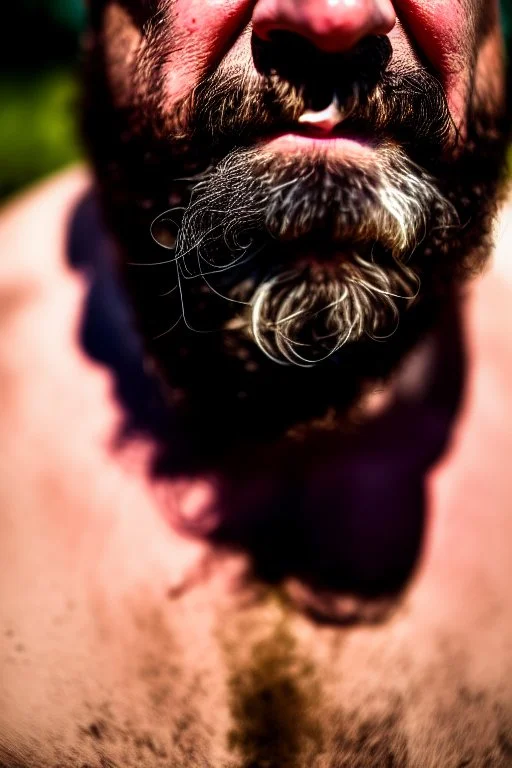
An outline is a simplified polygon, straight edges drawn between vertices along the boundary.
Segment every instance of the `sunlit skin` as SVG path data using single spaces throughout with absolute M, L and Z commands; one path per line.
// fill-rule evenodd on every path
M 393 4 L 388 0 L 357 0 L 335 4 L 325 0 L 297 2 L 261 1 L 255 4 L 240 0 L 176 0 L 172 11 L 176 18 L 176 34 L 175 45 L 180 51 L 179 62 L 174 62 L 169 74 L 168 91 L 170 100 L 175 100 L 187 94 L 205 70 L 228 50 L 237 31 L 251 20 L 263 38 L 272 30 L 282 29 L 295 30 L 325 51 L 344 51 L 368 34 L 388 34 L 396 51 L 407 56 L 425 56 L 442 81 L 457 125 L 462 123 L 476 53 L 478 68 L 478 55 L 472 42 L 483 19 L 493 29 L 492 19 L 496 17 L 496 3 L 477 3 L 470 0 L 436 0 L 428 3 L 423 0 L 400 0 Z M 494 32 L 493 53 L 499 45 L 498 35 Z
M 424 480 L 428 509 L 420 557 L 399 603 L 377 623 L 323 625 L 298 609 L 300 585 L 275 588 L 252 580 L 246 552 L 220 549 L 202 537 L 187 536 L 174 524 L 177 511 L 189 522 L 205 512 L 204 526 L 214 526 L 220 498 L 218 479 L 207 472 L 192 481 L 153 477 L 149 469 L 155 446 L 149 436 L 117 441 L 124 416 L 111 367 L 93 360 L 84 348 L 81 330 L 93 273 L 69 265 L 70 219 L 92 183 L 89 171 L 78 170 L 62 175 L 8 205 L 0 217 L 0 673 L 0 763 L 8 768 L 132 768 L 250 768 L 383 768 L 456 768 L 462 765 L 507 767 L 512 759 L 512 610 L 509 599 L 512 576 L 511 394 L 512 208 L 504 203 L 496 227 L 496 244 L 490 268 L 470 284 L 460 309 L 467 364 L 462 401 L 446 451 Z M 462 131 L 471 85 L 485 82 L 499 98 L 502 86 L 501 43 L 495 3 L 451 0 L 259 0 L 174 0 L 174 57 L 165 76 L 169 105 L 188 94 L 202 74 L 225 56 L 246 56 L 249 24 L 264 37 L 276 29 L 293 30 L 326 50 L 345 50 L 367 34 L 389 34 L 395 55 L 406 61 L 426 59 L 443 83 L 455 125 Z M 394 378 L 363 404 L 374 435 L 358 446 L 362 489 L 371 482 L 363 467 L 385 467 L 385 474 L 401 473 L 400 460 L 393 460 L 396 435 L 385 414 L 396 412 L 406 436 L 404 453 L 412 455 L 426 434 L 403 428 L 427 411 L 442 418 L 444 393 L 433 389 L 432 350 L 441 349 L 451 329 L 445 325 L 403 362 Z M 250 472 L 232 483 L 242 520 L 267 507 L 286 482 L 276 471 L 254 478 Z M 336 455 L 325 466 L 303 461 L 291 474 L 319 521 L 323 519 L 325 485 L 343 470 Z M 324 136 L 300 137 L 300 152 L 331 140 L 327 128 Z M 276 149 L 285 153 L 297 143 L 291 136 L 279 139 Z M 127 37 L 135 49 L 140 31 L 128 20 Z M 120 4 L 110 3 L 112 18 L 130 19 Z M 342 140 L 333 153 L 351 151 Z

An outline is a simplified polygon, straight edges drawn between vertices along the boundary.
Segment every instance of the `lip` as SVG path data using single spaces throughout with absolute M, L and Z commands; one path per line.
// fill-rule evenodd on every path
M 288 132 L 271 137 L 262 142 L 262 146 L 265 150 L 295 154 L 319 154 L 341 158 L 352 158 L 356 159 L 366 157 L 373 149 L 372 145 L 368 140 L 354 136 L 343 136 L 332 134 L 320 135 Z

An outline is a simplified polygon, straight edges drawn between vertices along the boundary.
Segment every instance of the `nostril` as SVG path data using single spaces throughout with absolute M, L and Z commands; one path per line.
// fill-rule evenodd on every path
M 266 50 L 273 50 L 273 57 L 278 56 L 282 66 L 287 61 L 292 62 L 294 67 L 300 66 L 305 71 L 322 56 L 318 50 L 311 41 L 299 34 L 285 30 L 274 30 L 269 33 L 266 42 Z
M 277 76 L 291 83 L 301 85 L 313 79 L 321 81 L 326 77 L 324 58 L 307 39 L 288 31 L 280 30 L 273 30 L 265 41 L 254 34 L 252 48 L 255 67 L 264 76 Z M 321 77 L 318 77 L 319 70 L 323 70 Z
M 307 110 L 317 113 L 327 109 L 336 101 L 342 113 L 357 92 L 359 98 L 363 98 L 372 91 L 381 79 L 392 57 L 392 48 L 389 38 L 385 36 L 364 38 L 353 50 L 344 54 L 332 54 L 319 51 L 309 40 L 285 30 L 274 30 L 266 42 L 254 35 L 252 41 L 253 61 L 258 72 L 265 77 L 271 78 L 274 85 L 286 83 L 296 88 Z
M 332 102 L 335 95 L 336 85 L 340 80 L 340 71 L 344 69 L 343 62 L 336 56 L 321 53 L 306 39 L 287 31 L 275 30 L 270 34 L 268 42 L 253 38 L 253 59 L 257 70 L 264 76 L 276 77 L 282 82 L 287 82 L 297 88 L 308 108 L 316 112 L 326 109 Z

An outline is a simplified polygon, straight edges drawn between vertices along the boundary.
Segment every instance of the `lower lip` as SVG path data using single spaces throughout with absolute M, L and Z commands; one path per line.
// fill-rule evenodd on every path
M 334 136 L 322 137 L 288 133 L 280 135 L 263 143 L 264 148 L 269 150 L 293 153 L 298 153 L 313 152 L 337 156 L 350 157 L 365 155 L 371 150 L 371 146 L 365 141 L 350 138 Z

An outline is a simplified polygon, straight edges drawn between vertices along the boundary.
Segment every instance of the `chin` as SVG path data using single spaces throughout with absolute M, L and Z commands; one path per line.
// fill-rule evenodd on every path
M 219 463 L 242 446 L 264 445 L 311 431 L 325 432 L 349 423 L 363 395 L 385 382 L 408 353 L 437 322 L 446 305 L 453 305 L 468 277 L 480 271 L 491 249 L 490 234 L 502 187 L 509 126 L 501 112 L 483 104 L 471 108 L 463 144 L 449 145 L 440 86 L 422 72 L 409 95 L 411 109 L 404 110 L 391 99 L 401 74 L 392 72 L 347 127 L 347 135 L 324 140 L 276 130 L 273 120 L 293 117 L 275 102 L 272 120 L 258 92 L 240 111 L 227 89 L 202 86 L 210 117 L 196 115 L 194 129 L 188 136 L 152 97 L 145 112 L 137 101 L 129 108 L 118 109 L 98 51 L 91 58 L 85 116 L 85 132 L 99 184 L 106 219 L 117 242 L 120 268 L 137 320 L 149 363 L 159 374 L 169 407 L 171 430 L 181 434 L 178 462 Z M 406 118 L 423 112 L 425 91 L 440 114 L 428 126 Z M 211 114 L 223 113 L 223 135 L 212 136 Z M 256 134 L 263 124 L 265 137 Z

